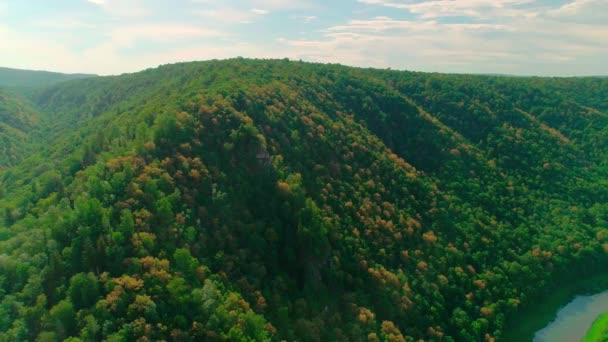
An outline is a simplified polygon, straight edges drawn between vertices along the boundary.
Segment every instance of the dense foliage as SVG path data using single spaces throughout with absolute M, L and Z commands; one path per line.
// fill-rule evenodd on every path
M 563 282 L 603 270 L 608 260 L 608 111 L 606 79 L 558 79 L 447 75 L 361 69 L 284 61 L 235 60 L 167 65 L 135 74 L 71 81 L 37 90 L 29 95 L 42 121 L 34 154 L 0 174 L 0 339 L 13 340 L 213 340 L 390 341 L 439 340 L 500 341 L 509 318 Z
M 13 92 L 6 90 L 0 89 L 0 168 L 14 165 L 24 157 L 27 153 L 31 144 L 30 136 L 37 125 L 38 121 L 38 115 L 27 100 Z

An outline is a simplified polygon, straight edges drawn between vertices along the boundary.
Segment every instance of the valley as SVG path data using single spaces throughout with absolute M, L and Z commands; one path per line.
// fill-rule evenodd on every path
M 88 77 L 11 86 L 12 76 L 0 79 L 0 340 L 121 340 L 480 341 L 507 341 L 518 317 L 569 283 L 606 273 L 608 255 L 608 79 L 481 76 L 370 69 L 283 60 L 236 59 L 172 64 L 120 76 Z

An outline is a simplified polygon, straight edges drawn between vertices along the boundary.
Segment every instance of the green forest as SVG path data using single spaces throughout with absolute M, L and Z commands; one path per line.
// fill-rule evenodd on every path
M 0 341 L 481 341 L 503 341 L 515 317 L 563 285 L 607 271 L 608 250 L 608 78 L 554 78 L 458 75 L 358 68 L 282 60 L 237 59 L 173 64 L 121 76 L 92 77 L 45 74 L 39 79 L 0 73 Z
M 28 88 L 33 88 L 53 85 L 65 81 L 75 79 L 93 77 L 97 75 L 89 74 L 67 74 L 52 72 L 16 69 L 0 67 L 0 87 L 19 88 L 23 89 Z

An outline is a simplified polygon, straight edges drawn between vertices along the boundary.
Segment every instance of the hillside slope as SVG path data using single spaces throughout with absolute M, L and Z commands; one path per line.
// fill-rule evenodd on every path
M 36 150 L 36 146 L 46 144 L 51 133 L 58 133 L 54 128 L 53 119 L 41 114 L 31 100 L 31 95 L 52 85 L 71 80 L 94 77 L 97 75 L 77 74 L 66 74 L 51 72 L 15 69 L 0 67 L 0 169 L 15 165 L 31 152 Z M 39 131 L 40 128 L 45 132 Z
M 82 340 L 299 340 L 303 341 L 416 340 L 501 340 L 508 319 L 559 284 L 605 268 L 608 254 L 608 186 L 607 175 L 608 117 L 601 93 L 608 80 L 511 78 L 410 73 L 291 62 L 235 60 L 168 65 L 129 75 L 78 80 L 42 89 L 32 95 L 36 108 L 48 118 L 46 143 L 22 163 L 0 173 L 0 335 L 7 340 L 63 339 L 75 335 Z
M 0 87 L 21 88 L 27 88 L 44 86 L 48 86 L 68 80 L 92 77 L 97 75 L 83 74 L 67 74 L 44 71 L 39 71 L 16 69 L 0 67 Z
M 36 111 L 28 100 L 14 93 L 0 89 L 0 168 L 6 167 L 14 165 L 28 154 L 31 146 L 30 135 L 37 125 L 39 118 Z

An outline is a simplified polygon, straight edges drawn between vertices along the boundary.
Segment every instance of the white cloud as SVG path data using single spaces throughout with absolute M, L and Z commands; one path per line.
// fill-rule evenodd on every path
M 276 12 L 288 12 L 312 7 L 309 3 L 297 0 L 251 0 L 229 1 L 203 0 L 190 0 L 191 3 L 198 7 L 194 7 L 193 12 L 199 14 L 208 20 L 218 24 L 247 24 L 259 21 L 261 16 Z
M 217 25 L 248 24 L 253 23 L 262 16 L 271 13 L 270 9 L 274 9 L 271 7 L 266 7 L 262 6 L 258 7 L 252 7 L 238 6 L 234 1 L 230 2 L 219 2 L 211 0 L 191 0 L 194 4 L 206 5 L 203 7 L 195 7 L 192 12 L 200 15 L 205 18 L 206 21 L 211 22 Z M 248 1 L 248 5 L 260 5 L 259 1 Z
M 133 71 L 170 62 L 240 56 L 249 57 L 280 58 L 284 57 L 322 62 L 338 62 L 349 65 L 399 68 L 429 71 L 531 74 L 608 74 L 608 45 L 604 42 L 608 36 L 608 0 L 572 0 L 564 5 L 542 5 L 532 0 L 359 0 L 365 10 L 376 6 L 411 15 L 408 20 L 397 19 L 397 14 L 391 16 L 363 17 L 367 10 L 356 12 L 356 17 L 340 21 L 328 14 L 322 22 L 335 20 L 319 31 L 319 20 L 315 14 L 324 13 L 310 1 L 286 0 L 192 0 L 183 8 L 184 20 L 180 22 L 164 17 L 162 7 L 172 4 L 169 0 L 154 2 L 142 0 L 85 0 L 97 4 L 86 9 L 86 16 L 74 15 L 27 22 L 27 30 L 0 24 L 1 65 L 72 72 L 93 72 L 105 74 Z M 239 25 L 258 21 L 263 24 L 281 17 L 291 18 L 296 29 L 260 37 L 258 41 L 245 41 L 246 30 L 258 28 Z M 345 19 L 351 14 L 344 12 Z
M 151 14 L 151 6 L 143 0 L 85 0 L 98 6 L 101 10 L 110 15 L 116 17 L 124 18 L 128 18 L 143 17 Z
M 576 0 L 566 4 L 557 9 L 548 12 L 548 16 L 556 19 L 557 20 L 575 22 L 583 24 L 592 24 L 590 23 L 604 24 L 608 23 L 608 1 L 604 0 Z
M 189 40 L 196 38 L 221 37 L 226 34 L 222 32 L 214 29 L 190 25 L 174 24 L 143 24 L 141 25 L 136 25 L 120 27 L 111 31 L 109 43 L 116 47 L 131 47 L 137 42 L 154 42 L 158 43 L 169 42 L 175 42 L 181 40 Z
M 559 74 L 563 75 L 608 73 L 608 65 L 601 66 L 602 71 L 597 70 L 601 60 L 608 60 L 608 46 L 603 42 L 608 35 L 608 24 L 598 25 L 566 24 L 543 17 L 521 16 L 500 24 L 489 22 L 477 22 L 445 23 L 435 20 L 398 20 L 387 17 L 377 17 L 366 20 L 351 20 L 345 24 L 332 26 L 322 31 L 324 38 L 305 40 L 282 40 L 278 42 L 291 48 L 292 58 L 306 58 L 321 62 L 339 62 L 351 65 L 401 68 L 428 71 L 491 73 L 496 72 L 519 74 Z M 580 63 L 584 59 L 590 63 Z
M 201 10 L 196 13 L 200 14 L 203 17 L 210 22 L 214 23 L 223 24 L 245 24 L 252 23 L 254 18 L 259 15 L 250 10 L 243 10 L 230 7 L 219 7 L 221 8 L 207 9 Z
M 10 46 L 10 49 L 3 50 L 1 58 L 2 65 L 23 68 L 37 69 L 67 72 L 90 72 L 102 74 L 113 74 L 125 72 L 131 72 L 158 65 L 169 61 L 162 58 L 168 53 L 164 51 L 146 54 L 139 54 L 125 53 L 125 49 L 129 49 L 140 43 L 153 43 L 153 46 L 162 46 L 166 43 L 190 43 L 202 47 L 211 48 L 213 44 L 208 38 L 227 37 L 224 33 L 213 29 L 179 24 L 145 25 L 146 24 L 118 27 L 109 31 L 104 41 L 92 47 L 83 50 L 71 49 L 65 40 L 49 39 L 45 35 L 35 34 L 25 34 L 0 25 L 0 40 L 4 46 Z M 179 46 L 165 50 L 172 51 L 180 51 Z M 199 58 L 206 57 L 202 54 Z
M 436 21 L 413 21 L 395 20 L 389 17 L 376 17 L 370 20 L 351 20 L 348 24 L 329 27 L 326 31 L 329 32 L 343 31 L 360 32 L 380 32 L 393 30 L 405 30 L 410 32 L 433 31 L 437 33 L 445 29 L 452 30 L 496 31 L 506 31 L 511 29 L 507 26 L 497 24 L 469 23 L 441 24 Z
M 318 7 L 309 0 L 229 0 L 225 1 L 213 0 L 189 0 L 190 3 L 195 4 L 202 4 L 215 7 L 249 7 L 265 9 L 275 11 L 285 11 Z
M 294 16 L 293 19 L 302 21 L 305 23 L 311 23 L 317 21 L 319 18 L 316 16 L 308 16 L 305 15 L 301 16 Z
M 15 31 L 5 26 L 0 26 L 0 40 L 4 46 L 11 47 L 7 49 L 3 49 L 2 57 L 3 65 L 12 66 L 14 67 L 53 70 L 61 70 L 65 71 L 70 70 L 76 71 L 78 69 L 71 69 L 70 66 L 76 66 L 81 64 L 79 58 L 71 51 L 61 44 L 51 40 L 20 32 Z
M 274 10 L 292 10 L 308 8 L 317 7 L 311 3 L 313 1 L 298 0 L 251 0 L 251 2 L 254 6 L 262 8 L 268 8 Z
M 516 6 L 533 2 L 536 0 L 439 0 L 425 1 L 413 3 L 395 0 L 357 0 L 361 3 L 373 5 L 379 5 L 406 10 L 424 19 L 447 17 L 468 17 L 483 18 L 499 16 L 513 16 L 521 13 L 521 10 L 517 10 Z
M 251 12 L 255 14 L 262 15 L 268 14 L 270 12 L 267 10 L 260 9 L 256 8 L 252 8 L 254 9 L 251 9 Z

